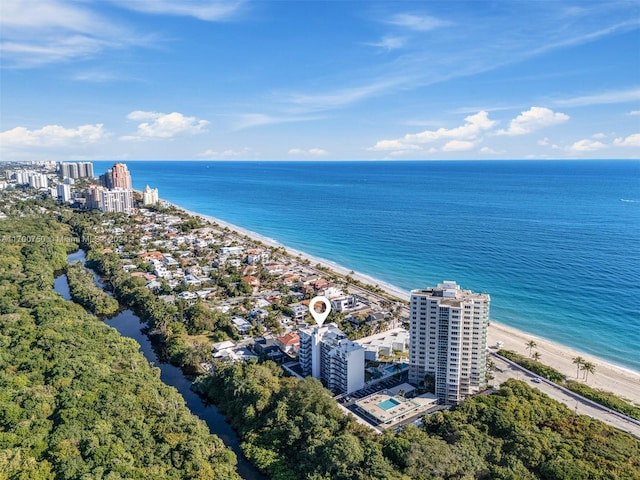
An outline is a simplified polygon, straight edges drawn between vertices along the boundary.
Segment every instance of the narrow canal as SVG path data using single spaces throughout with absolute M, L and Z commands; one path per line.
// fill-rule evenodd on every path
M 211 432 L 221 438 L 227 447 L 232 448 L 238 459 L 237 470 L 241 477 L 247 480 L 268 480 L 262 475 L 243 456 L 238 436 L 219 411 L 215 405 L 207 404 L 195 393 L 191 389 L 191 382 L 178 367 L 159 361 L 150 341 L 142 331 L 143 325 L 138 316 L 128 309 L 122 311 L 113 318 L 105 320 L 106 324 L 116 329 L 121 335 L 136 340 L 140 345 L 140 349 L 148 361 L 161 370 L 161 380 L 166 384 L 174 387 L 180 392 L 191 412 L 206 422 Z M 54 279 L 54 290 L 67 300 L 71 299 L 66 275 L 62 274 Z M 68 264 L 78 261 L 85 262 L 85 254 L 82 249 L 68 256 Z M 96 283 L 103 288 L 98 276 L 95 275 Z

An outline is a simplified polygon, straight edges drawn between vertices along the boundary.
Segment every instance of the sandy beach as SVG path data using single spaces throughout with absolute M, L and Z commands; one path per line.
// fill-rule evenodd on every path
M 487 341 L 489 346 L 493 346 L 499 341 L 503 342 L 503 348 L 528 356 L 530 351 L 526 345 L 532 339 L 537 345 L 533 350 L 540 353 L 540 362 L 550 366 L 566 375 L 568 379 L 576 379 L 576 366 L 572 363 L 574 358 L 579 356 L 595 365 L 595 373 L 589 375 L 587 383 L 591 387 L 614 393 L 619 396 L 640 405 L 640 373 L 614 365 L 602 359 L 570 348 L 537 335 L 531 334 L 500 323 L 491 318 Z M 267 246 L 284 248 L 288 254 L 309 260 L 312 265 L 319 264 L 342 275 L 347 275 L 366 284 L 379 286 L 392 296 L 405 300 L 410 299 L 410 293 L 397 287 L 364 274 L 359 273 L 325 259 L 314 257 L 306 253 L 288 247 L 274 240 L 216 218 L 187 210 L 175 204 L 170 204 L 189 214 L 231 230 L 260 242 Z M 577 379 L 582 382 L 582 371 Z M 422 288 L 427 286 L 417 284 L 416 288 Z

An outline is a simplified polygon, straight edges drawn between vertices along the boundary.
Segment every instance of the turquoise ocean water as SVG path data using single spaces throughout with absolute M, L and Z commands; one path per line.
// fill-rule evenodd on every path
M 211 215 L 274 239 L 282 244 L 334 262 L 408 290 L 434 285 L 445 280 L 455 280 L 464 288 L 492 294 L 491 317 L 500 322 L 598 356 L 640 372 L 640 161 L 486 161 L 426 162 L 171 162 L 127 162 L 136 189 L 159 187 L 160 197 L 199 213 Z M 103 173 L 114 162 L 94 162 L 96 174 Z

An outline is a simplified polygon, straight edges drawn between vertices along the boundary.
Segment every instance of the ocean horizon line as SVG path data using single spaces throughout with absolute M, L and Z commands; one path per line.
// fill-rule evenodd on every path
M 110 159 L 89 159 L 82 159 L 55 160 L 57 162 L 68 163 L 77 162 L 113 162 L 118 163 L 169 162 L 226 163 L 231 162 L 244 163 L 248 162 L 265 163 L 275 162 L 286 163 L 364 163 L 368 162 L 375 163 L 427 163 L 431 162 L 438 163 L 446 162 L 457 163 L 467 162 L 471 163 L 486 162 L 537 162 L 541 163 L 558 162 L 640 162 L 640 158 L 539 158 L 535 159 L 527 158 L 506 158 L 502 159 L 494 158 L 470 159 L 393 159 L 386 158 L 380 159 L 352 159 L 324 158 L 266 159 L 253 159 L 249 158 L 243 159 L 236 158 L 220 159 L 177 158 L 171 159 L 120 159 L 116 158 Z M 16 163 L 33 163 L 33 160 L 15 160 Z M 14 163 L 13 161 L 2 161 L 2 163 Z

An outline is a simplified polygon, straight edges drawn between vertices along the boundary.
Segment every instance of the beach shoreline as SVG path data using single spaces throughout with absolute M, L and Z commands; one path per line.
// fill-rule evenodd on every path
M 561 372 L 570 380 L 583 381 L 576 377 L 577 368 L 572 360 L 578 356 L 595 365 L 595 373 L 589 376 L 587 386 L 613 393 L 640 406 L 640 373 L 626 367 L 619 366 L 597 356 L 582 352 L 539 335 L 521 330 L 502 323 L 491 318 L 487 336 L 487 346 L 495 346 L 498 341 L 503 342 L 502 348 L 514 351 L 526 356 L 530 353 L 526 343 L 532 340 L 538 345 L 533 349 L 540 353 L 540 362 Z M 393 297 L 408 301 L 410 297 L 410 292 L 365 274 L 347 268 L 329 260 L 317 257 L 289 247 L 273 239 L 210 215 L 202 214 L 182 207 L 172 202 L 165 201 L 170 205 L 187 214 L 228 229 L 270 247 L 285 249 L 288 255 L 308 260 L 311 265 L 319 265 L 341 275 L 350 277 L 370 286 L 377 286 Z

